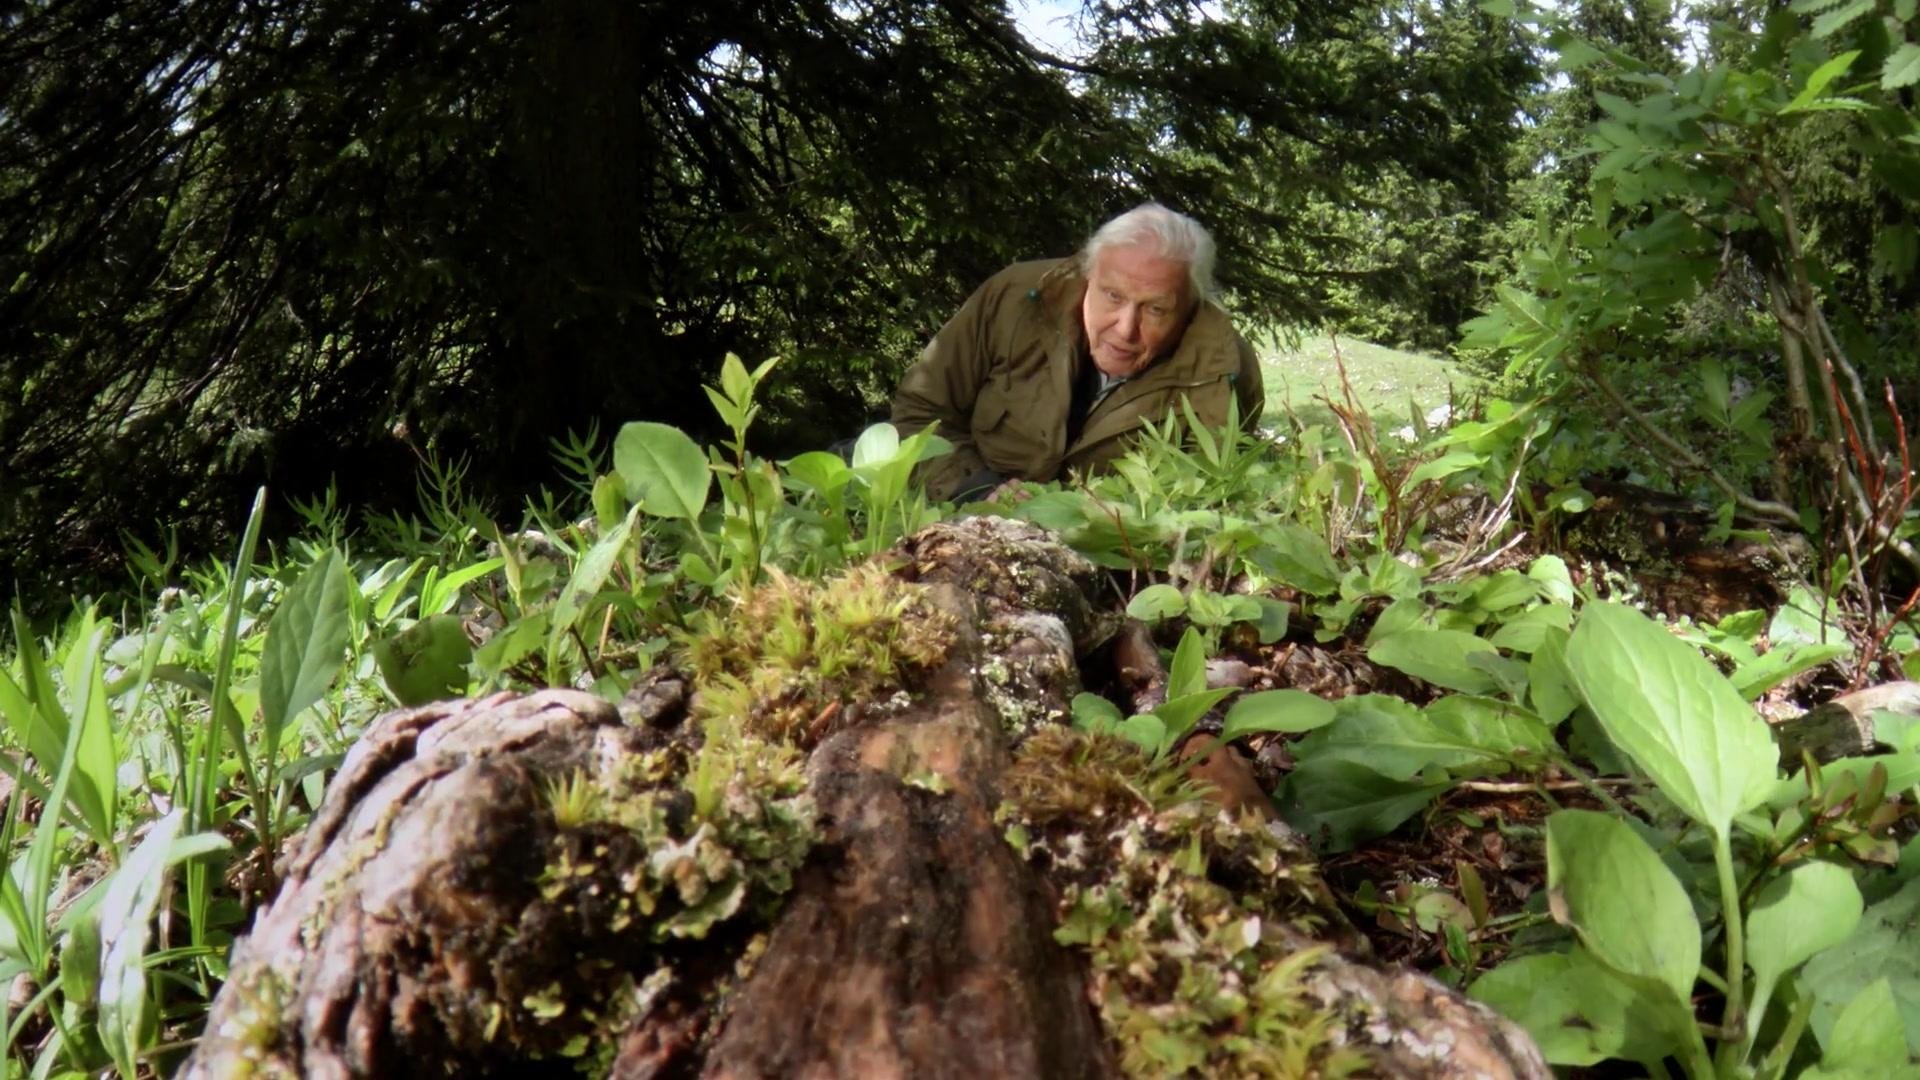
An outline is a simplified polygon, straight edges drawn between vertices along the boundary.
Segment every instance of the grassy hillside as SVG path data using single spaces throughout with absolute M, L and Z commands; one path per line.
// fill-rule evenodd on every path
M 1474 387 L 1474 378 L 1444 357 L 1403 351 L 1346 338 L 1336 339 L 1323 335 L 1302 337 L 1291 343 L 1279 338 L 1260 342 L 1267 392 L 1267 421 L 1282 426 L 1289 408 L 1305 423 L 1330 423 L 1333 419 L 1323 399 L 1342 400 L 1337 356 L 1344 361 L 1354 395 L 1389 430 L 1410 422 L 1410 400 L 1424 412 L 1448 401 L 1451 393 L 1462 397 Z

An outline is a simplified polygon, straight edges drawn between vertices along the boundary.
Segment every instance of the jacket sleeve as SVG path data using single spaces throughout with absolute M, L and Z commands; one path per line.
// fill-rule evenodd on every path
M 979 288 L 935 336 L 902 379 L 891 402 L 891 421 L 904 437 L 937 424 L 937 433 L 955 446 L 951 454 L 922 463 L 914 475 L 934 499 L 951 499 L 969 480 L 991 471 L 974 443 L 971 424 L 974 403 L 993 365 L 990 329 L 999 291 L 991 280 Z
M 1240 363 L 1239 371 L 1234 386 L 1242 429 L 1250 432 L 1254 431 L 1263 413 L 1265 402 L 1264 383 L 1261 366 L 1257 353 L 1243 335 L 1237 341 Z

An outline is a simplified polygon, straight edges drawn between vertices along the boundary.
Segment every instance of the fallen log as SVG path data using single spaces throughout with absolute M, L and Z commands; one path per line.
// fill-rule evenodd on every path
M 868 568 L 821 587 L 775 580 L 690 648 L 684 671 L 648 679 L 630 698 L 630 723 L 603 700 L 567 690 L 444 704 L 387 714 L 356 744 L 287 868 L 282 889 L 233 952 L 230 975 L 182 1077 L 552 1076 L 557 1066 L 617 1077 L 1318 1075 L 1353 1069 L 1389 1077 L 1549 1076 L 1525 1034 L 1415 972 L 1381 972 L 1341 956 L 1323 933 L 1338 924 L 1311 858 L 1283 828 L 1208 801 L 1180 764 L 1156 769 L 1129 743 L 1064 727 L 1080 668 L 1119 625 L 1091 602 L 1093 569 L 1032 527 L 976 518 L 937 526 L 901 545 L 893 577 Z

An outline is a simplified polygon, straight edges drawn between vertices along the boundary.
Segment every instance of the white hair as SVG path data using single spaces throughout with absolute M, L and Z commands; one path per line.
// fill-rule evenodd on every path
M 1186 264 L 1194 301 L 1202 300 L 1213 292 L 1213 274 L 1216 246 L 1211 234 L 1198 221 L 1155 202 L 1146 202 L 1117 216 L 1098 228 L 1087 241 L 1080 255 L 1081 271 L 1090 271 L 1096 257 L 1105 250 L 1117 247 L 1145 247 L 1158 256 Z

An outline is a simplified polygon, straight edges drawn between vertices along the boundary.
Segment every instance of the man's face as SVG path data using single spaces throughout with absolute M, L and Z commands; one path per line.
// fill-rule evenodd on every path
M 1130 377 L 1176 347 L 1194 306 L 1188 294 L 1188 266 L 1183 262 L 1166 258 L 1137 245 L 1103 249 L 1092 261 L 1082 307 L 1083 322 L 1090 353 L 1097 368 L 1110 377 Z

